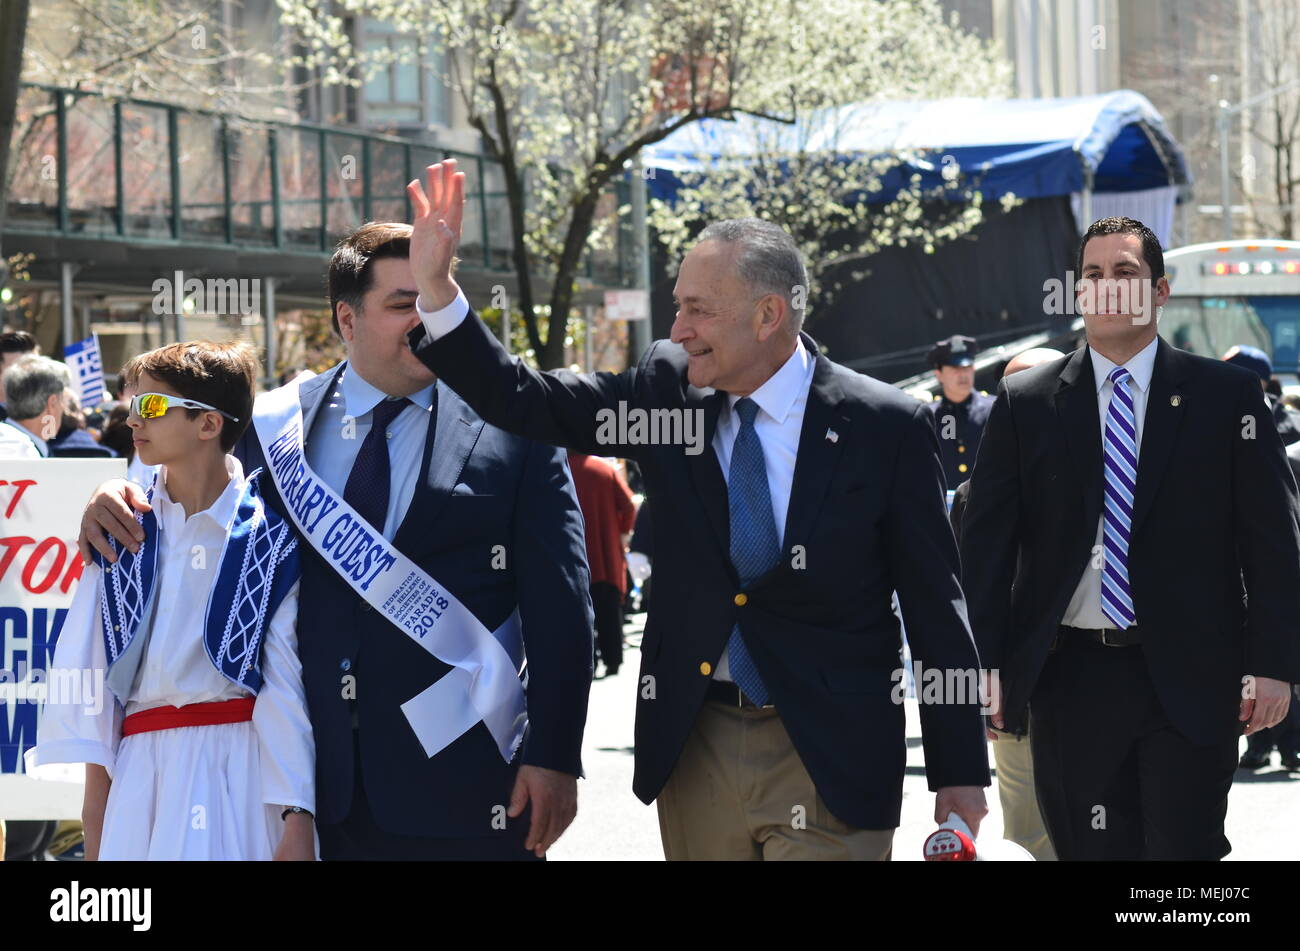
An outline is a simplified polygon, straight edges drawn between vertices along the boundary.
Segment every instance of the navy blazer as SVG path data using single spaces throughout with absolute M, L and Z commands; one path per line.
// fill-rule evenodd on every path
M 539 373 L 509 355 L 471 313 L 457 328 L 415 352 L 494 426 L 583 452 L 630 457 L 638 461 L 653 503 L 654 593 L 644 637 L 635 731 L 635 793 L 648 804 L 663 788 L 689 735 L 733 625 L 740 622 L 751 654 L 803 764 L 831 812 L 857 828 L 890 829 L 899 824 L 906 757 L 904 710 L 896 696 L 902 636 L 890 595 L 898 591 L 914 658 L 926 668 L 969 670 L 973 686 L 978 661 L 958 580 L 957 550 L 947 518 L 936 436 L 930 415 L 919 401 L 886 384 L 830 362 L 806 334 L 802 342 L 816 361 L 801 433 L 780 564 L 742 592 L 730 557 L 728 489 L 711 442 L 726 394 L 689 385 L 685 350 L 665 340 L 654 343 L 635 368 L 620 374 Z M 961 702 L 920 706 L 929 787 L 989 785 L 986 745 L 975 689 Z M 699 412 L 704 422 L 703 451 L 691 456 L 682 445 L 599 444 L 602 411 L 620 408 Z
M 1177 730 L 1195 743 L 1209 745 L 1240 734 L 1238 715 L 1244 674 L 1295 682 L 1300 679 L 1300 502 L 1279 435 L 1256 376 L 1232 364 L 1183 352 L 1158 337 L 1135 486 L 1128 568 L 1144 659 L 1162 707 Z M 984 433 L 962 523 L 961 549 L 972 624 L 983 661 L 1000 670 L 1007 728 L 1021 733 L 1028 724 L 1028 710 L 1063 616 L 1091 558 L 1104 501 L 1102 427 L 1090 350 L 1085 346 L 1064 357 L 1004 378 Z
M 580 752 L 592 672 L 592 614 L 582 518 L 564 453 L 488 426 L 457 395 L 439 381 L 433 436 L 423 457 L 423 474 L 393 543 L 462 602 L 492 631 L 519 609 L 523 625 L 529 728 L 515 763 L 506 764 L 482 722 L 430 759 L 399 707 L 450 670 L 366 604 L 310 546 L 304 544 L 297 633 L 306 695 L 316 743 L 317 823 L 338 823 L 347 816 L 353 797 L 353 730 L 348 689 L 355 695 L 362 779 L 376 823 L 388 833 L 440 837 L 492 836 L 495 806 L 507 806 L 518 765 L 523 762 L 581 776 Z M 341 368 L 335 368 L 301 385 L 300 395 L 308 441 L 314 416 Z M 234 451 L 249 472 L 266 464 L 251 425 Z M 284 512 L 269 472 L 261 479 L 267 504 Z

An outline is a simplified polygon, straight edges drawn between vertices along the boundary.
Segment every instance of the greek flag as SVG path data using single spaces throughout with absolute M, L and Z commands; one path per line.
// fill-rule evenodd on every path
M 74 386 L 78 393 L 82 406 L 87 409 L 97 406 L 103 401 L 103 379 L 102 362 L 97 337 L 93 335 L 64 348 L 64 361 L 72 371 L 75 381 Z

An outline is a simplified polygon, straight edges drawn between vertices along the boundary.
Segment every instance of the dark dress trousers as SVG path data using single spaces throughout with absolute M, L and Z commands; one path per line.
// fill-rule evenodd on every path
M 728 488 L 711 443 L 727 394 L 689 385 L 685 350 L 667 341 L 654 342 L 636 367 L 620 374 L 538 373 L 507 353 L 472 313 L 456 329 L 428 344 L 422 332 L 412 333 L 418 356 L 487 420 L 505 430 L 582 452 L 623 456 L 639 463 L 653 506 L 655 595 L 644 636 L 635 732 L 635 793 L 649 804 L 663 788 L 690 733 L 733 625 L 740 622 L 755 665 L 818 792 L 836 817 L 858 828 L 884 829 L 898 826 L 906 753 L 903 706 L 893 699 L 901 647 L 899 623 L 891 609 L 891 592 L 898 591 L 914 658 L 928 667 L 970 670 L 978 662 L 966 618 L 932 420 L 920 402 L 885 384 L 830 362 L 806 334 L 802 342 L 816 362 L 799 444 L 780 564 L 743 591 L 730 557 Z M 929 788 L 990 783 L 977 696 L 966 702 L 920 707 Z M 701 451 L 688 455 L 687 446 L 598 442 L 600 411 L 684 411 L 696 414 L 704 429 Z

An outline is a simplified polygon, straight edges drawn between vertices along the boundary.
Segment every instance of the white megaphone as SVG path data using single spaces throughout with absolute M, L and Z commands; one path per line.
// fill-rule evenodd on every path
M 1034 861 L 1033 856 L 1020 845 L 1005 839 L 986 840 L 978 844 L 965 821 L 954 812 L 950 812 L 945 822 L 934 832 L 927 837 L 923 846 L 924 861 Z

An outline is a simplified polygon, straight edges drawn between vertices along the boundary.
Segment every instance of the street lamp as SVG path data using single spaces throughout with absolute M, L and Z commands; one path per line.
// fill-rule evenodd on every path
M 1232 227 L 1230 197 L 1230 183 L 1228 141 L 1229 122 L 1231 117 L 1257 104 L 1300 86 L 1300 78 L 1259 94 L 1234 105 L 1223 99 L 1218 100 L 1218 118 L 1217 123 L 1220 145 L 1220 178 L 1222 217 L 1225 241 L 1232 239 Z M 1217 83 L 1217 74 L 1209 77 L 1212 84 Z

